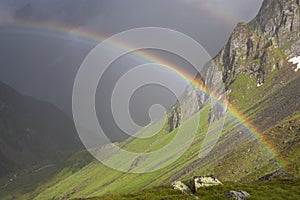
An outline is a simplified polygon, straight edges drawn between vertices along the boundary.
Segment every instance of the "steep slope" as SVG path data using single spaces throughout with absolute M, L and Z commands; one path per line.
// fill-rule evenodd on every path
M 218 118 L 210 115 L 211 110 L 201 92 L 195 88 L 189 88 L 184 99 L 184 104 L 190 106 L 188 119 L 181 119 L 180 109 L 175 105 L 169 116 L 169 124 L 158 134 L 148 139 L 128 139 L 118 145 L 135 152 L 148 152 L 160 148 L 169 142 L 175 135 L 179 125 L 187 127 L 194 113 L 200 112 L 202 117 L 197 134 L 190 149 L 175 162 L 165 168 L 154 172 L 143 174 L 133 174 L 123 173 L 109 168 L 96 161 L 92 162 L 81 170 L 57 182 L 50 182 L 39 190 L 36 199 L 48 199 L 54 197 L 61 197 L 65 198 L 97 196 L 109 193 L 117 193 L 137 191 L 161 185 L 170 184 L 173 180 L 182 179 L 188 179 L 195 175 L 213 174 L 223 181 L 232 181 L 247 182 L 256 180 L 268 173 L 281 170 L 296 177 L 300 175 L 300 137 L 299 133 L 300 103 L 299 99 L 300 89 L 300 71 L 295 70 L 297 66 L 288 61 L 300 55 L 300 5 L 298 0 L 265 0 L 256 18 L 248 24 L 239 23 L 236 27 L 228 42 L 216 57 L 204 69 L 205 77 L 202 81 L 209 85 L 213 84 L 213 80 L 223 80 L 230 105 L 222 134 L 210 154 L 203 158 L 199 158 L 199 150 L 205 137 L 209 120 L 214 119 L 214 126 L 218 127 Z M 239 109 L 238 115 L 233 108 Z M 139 165 L 135 161 L 133 165 Z
M 0 83 L 0 159 L 0 175 L 3 175 L 9 172 L 18 170 L 35 165 L 40 166 L 53 163 L 64 159 L 72 153 L 82 147 L 82 146 L 77 136 L 73 123 L 65 114 L 55 107 L 48 103 L 35 100 L 30 97 L 22 95 L 3 83 Z

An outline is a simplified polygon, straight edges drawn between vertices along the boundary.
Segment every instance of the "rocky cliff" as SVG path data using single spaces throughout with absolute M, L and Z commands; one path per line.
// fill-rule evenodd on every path
M 300 45 L 299 41 L 300 33 L 299 34 L 300 26 L 300 11 L 299 7 L 300 5 L 299 0 L 265 0 L 258 14 L 254 20 L 249 24 L 253 27 L 258 31 L 261 31 L 268 39 L 273 38 L 277 43 L 279 48 L 283 50 L 287 55 L 296 54 L 300 55 Z
M 256 87 L 262 87 L 272 75 L 275 70 L 279 70 L 291 65 L 288 60 L 296 56 L 300 56 L 300 7 L 299 0 L 265 0 L 257 16 L 249 23 L 239 23 L 235 28 L 226 45 L 213 60 L 206 65 L 203 71 L 205 84 L 210 86 L 222 79 L 225 87 L 226 95 L 230 96 L 232 89 L 232 85 L 241 74 L 245 75 L 251 79 L 256 81 Z M 185 105 L 189 104 L 193 112 L 187 113 L 191 115 L 201 109 L 206 102 L 206 100 L 201 92 L 194 88 L 187 88 L 187 94 L 184 98 Z M 171 115 L 169 121 L 176 121 L 172 124 L 180 124 L 177 117 L 176 119 L 178 108 L 174 107 Z M 277 83 L 282 85 L 289 81 L 292 76 L 288 75 L 278 78 Z M 275 84 L 263 95 L 267 95 L 276 89 L 276 84 Z M 232 104 L 235 104 L 235 99 L 229 98 Z M 171 125 L 170 130 L 175 129 Z M 292 71 L 292 66 L 289 70 Z

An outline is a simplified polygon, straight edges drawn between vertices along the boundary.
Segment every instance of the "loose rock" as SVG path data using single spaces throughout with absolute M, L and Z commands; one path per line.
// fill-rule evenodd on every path
M 228 193 L 224 195 L 228 198 L 233 198 L 237 200 L 246 200 L 249 196 L 250 198 L 250 194 L 244 191 L 241 190 L 237 191 L 231 191 Z
M 180 181 L 174 181 L 172 184 L 173 189 L 178 190 L 182 191 L 180 192 L 187 194 L 185 193 L 190 192 L 190 188 L 186 185 Z
M 195 191 L 198 191 L 196 190 L 202 187 L 214 186 L 219 185 L 223 185 L 216 177 L 210 176 L 203 177 L 201 176 L 195 176 L 194 179 L 194 183 Z
M 286 176 L 286 173 L 284 171 L 276 170 L 276 171 L 270 174 L 268 174 L 260 178 L 259 177 L 259 181 L 269 180 L 277 177 L 281 177 Z

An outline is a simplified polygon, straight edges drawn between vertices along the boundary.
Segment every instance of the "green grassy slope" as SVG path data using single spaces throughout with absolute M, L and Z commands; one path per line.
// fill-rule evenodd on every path
M 48 186 L 58 182 L 69 176 L 82 168 L 93 160 L 93 157 L 86 151 L 80 151 L 71 156 L 66 162 L 61 162 L 54 165 L 47 165 L 43 167 L 37 168 L 28 169 L 14 173 L 15 174 L 9 174 L 1 178 L 0 181 L 1 188 L 0 189 L 0 194 L 1 200 L 16 199 L 20 200 L 23 199 L 31 199 L 35 197 L 41 190 Z
M 37 195 L 34 199 L 47 199 L 63 197 L 68 198 L 100 196 L 106 194 L 110 194 L 134 192 L 159 186 L 169 184 L 174 180 L 185 180 L 189 179 L 195 175 L 204 175 L 213 174 L 223 181 L 232 181 L 247 182 L 256 180 L 260 177 L 283 167 L 266 149 L 263 144 L 256 140 L 254 136 L 232 116 L 228 114 L 223 132 L 217 144 L 210 154 L 203 159 L 199 159 L 198 155 L 203 139 L 207 130 L 207 123 L 209 108 L 207 107 L 200 111 L 202 119 L 200 122 L 198 132 L 190 149 L 182 156 L 178 160 L 167 167 L 154 172 L 143 174 L 130 174 L 124 173 L 111 169 L 96 161 L 92 162 L 75 173 L 64 173 L 65 169 L 47 184 L 40 187 L 31 197 Z M 167 127 L 155 136 L 146 139 L 142 139 L 128 140 L 119 144 L 128 150 L 139 152 L 146 152 L 161 148 L 173 138 L 177 130 L 167 134 Z M 299 158 L 299 143 L 297 139 L 299 135 L 291 141 L 295 142 L 293 151 L 287 152 L 284 148 L 289 146 L 288 143 L 282 144 L 276 140 L 272 140 L 276 126 L 272 126 L 264 131 L 264 135 L 270 138 L 269 143 L 280 144 L 282 149 L 281 154 L 290 164 L 291 172 L 299 175 L 299 168 L 297 159 Z M 262 110 L 264 106 L 264 98 L 257 98 L 256 103 L 263 106 L 257 110 Z M 290 121 L 291 117 L 289 117 L 278 123 L 278 126 Z M 255 112 L 248 112 L 252 119 L 256 116 Z M 298 120 L 298 114 L 293 117 Z M 250 81 L 249 84 L 255 84 Z
M 215 186 L 204 188 L 198 191 L 195 195 L 199 197 L 204 200 L 217 200 L 226 199 L 225 194 L 232 190 L 242 190 L 250 192 L 250 199 L 256 200 L 267 199 L 280 200 L 284 199 L 291 200 L 300 199 L 300 180 L 281 180 L 279 179 L 277 180 L 259 182 L 248 184 L 242 184 L 230 182 L 226 182 L 223 186 Z M 86 200 L 133 200 L 131 199 L 140 200 L 160 200 L 162 199 L 167 200 L 176 199 L 180 200 L 195 199 L 194 197 L 183 194 L 179 191 L 175 191 L 169 187 L 165 186 L 157 187 L 147 190 L 143 190 L 139 192 L 123 194 L 115 195 L 106 195 L 99 197 L 89 198 Z
M 217 144 L 209 155 L 202 159 L 199 159 L 198 154 L 204 137 L 207 130 L 207 124 L 209 107 L 206 107 L 200 111 L 202 119 L 199 123 L 199 130 L 190 149 L 182 156 L 178 160 L 167 167 L 154 172 L 143 174 L 130 174 L 124 173 L 111 169 L 96 161 L 92 162 L 76 172 L 64 169 L 48 183 L 42 186 L 34 193 L 30 197 L 35 196 L 35 199 L 54 199 L 62 197 L 68 198 L 100 196 L 106 194 L 110 194 L 134 192 L 159 186 L 169 184 L 174 180 L 185 180 L 189 179 L 195 175 L 204 175 L 213 174 L 223 181 L 231 181 L 248 182 L 253 181 L 266 174 L 285 167 L 281 165 L 259 141 L 233 117 L 228 114 L 223 132 Z M 289 172 L 299 175 L 299 126 L 299 115 L 289 113 L 286 118 L 271 126 L 262 132 L 267 138 L 269 143 L 275 145 L 284 159 L 288 163 L 285 170 L 289 170 Z M 155 136 L 145 139 L 137 139 L 133 140 L 129 139 L 118 145 L 128 150 L 138 152 L 148 152 L 160 148 L 169 142 L 175 136 L 177 129 L 170 133 L 165 128 Z M 269 107 L 265 105 L 266 99 L 272 99 L 272 95 L 276 95 L 278 91 L 286 86 L 283 86 L 263 98 L 259 98 L 259 94 L 255 94 L 251 100 L 257 102 L 251 106 L 257 108 L 247 114 L 254 120 L 260 112 Z M 269 85 L 265 85 L 257 90 L 253 89 L 253 93 L 260 93 L 266 89 Z M 255 83 L 250 80 L 244 81 L 245 77 L 242 75 L 237 80 L 241 80 L 250 85 Z M 290 139 L 294 145 L 290 145 L 289 141 L 283 143 L 285 137 Z M 281 135 L 283 131 L 287 136 L 282 135 L 281 139 L 275 135 Z M 277 127 L 287 127 L 280 132 Z M 233 92 L 230 98 L 234 98 L 236 94 Z M 292 124 L 292 129 L 284 124 Z M 275 77 L 278 72 L 274 72 Z M 264 124 L 264 120 L 259 123 Z M 244 109 L 246 113 L 248 109 Z M 145 134 L 149 134 L 146 130 Z

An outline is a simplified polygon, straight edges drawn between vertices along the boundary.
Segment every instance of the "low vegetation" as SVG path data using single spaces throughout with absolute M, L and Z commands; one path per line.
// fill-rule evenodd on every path
M 287 200 L 291 200 L 300 199 L 300 180 L 286 179 L 277 179 L 266 181 L 256 182 L 248 184 L 242 184 L 230 182 L 226 182 L 223 186 L 215 186 L 203 188 L 194 195 L 198 196 L 202 200 L 219 200 L 226 199 L 225 194 L 232 190 L 242 190 L 247 191 L 250 195 L 249 200 L 258 200 L 265 199 L 280 200 L 284 199 Z M 158 200 L 165 199 L 163 200 L 176 199 L 180 200 L 191 199 L 195 199 L 194 197 L 183 194 L 179 191 L 174 191 L 171 187 L 165 186 L 161 186 L 163 187 L 158 187 L 133 193 L 114 195 L 107 195 L 99 197 L 89 198 L 85 200 L 134 200 Z

